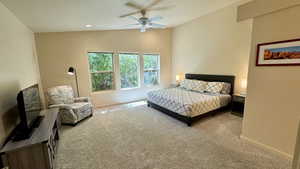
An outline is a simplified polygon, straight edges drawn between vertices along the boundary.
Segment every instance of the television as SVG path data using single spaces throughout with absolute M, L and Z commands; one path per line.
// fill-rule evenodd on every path
M 20 122 L 16 130 L 17 130 L 15 134 L 15 140 L 19 140 L 26 139 L 30 137 L 33 129 L 34 128 L 38 126 L 41 119 L 40 113 L 42 109 L 42 103 L 40 97 L 38 84 L 34 85 L 20 91 L 17 96 L 17 100 L 19 113 L 20 117 Z

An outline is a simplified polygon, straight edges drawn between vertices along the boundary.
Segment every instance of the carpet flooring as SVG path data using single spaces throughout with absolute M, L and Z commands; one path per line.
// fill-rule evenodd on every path
M 234 116 L 229 113 L 224 113 L 203 119 L 193 125 L 193 127 L 188 127 L 184 124 L 145 105 L 138 105 L 140 106 L 130 108 L 116 109 L 112 111 L 102 111 L 98 110 L 93 117 L 84 121 L 75 127 L 63 126 L 61 133 L 61 138 L 56 163 L 58 169 L 291 169 L 291 161 L 282 157 L 247 143 L 239 139 L 242 122 L 241 118 Z

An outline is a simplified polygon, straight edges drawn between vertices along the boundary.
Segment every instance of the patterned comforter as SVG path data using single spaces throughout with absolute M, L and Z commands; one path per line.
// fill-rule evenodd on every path
M 228 105 L 230 103 L 231 97 L 230 95 L 220 94 L 198 93 L 200 92 L 189 91 L 179 87 L 175 88 L 163 89 L 154 91 L 148 93 L 147 100 L 153 103 L 184 116 L 193 117 L 210 112 L 211 111 L 215 110 Z

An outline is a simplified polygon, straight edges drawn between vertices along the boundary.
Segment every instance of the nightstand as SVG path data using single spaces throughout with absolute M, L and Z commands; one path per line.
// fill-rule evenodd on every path
M 235 94 L 234 96 L 233 94 L 232 103 L 232 111 L 231 113 L 238 116 L 243 117 L 244 111 L 244 107 L 245 103 L 246 95 Z

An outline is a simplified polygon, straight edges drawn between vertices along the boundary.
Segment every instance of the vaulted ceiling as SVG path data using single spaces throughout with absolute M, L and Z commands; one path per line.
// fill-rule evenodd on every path
M 35 32 L 56 32 L 71 31 L 94 30 L 130 29 L 135 27 L 126 26 L 129 24 L 135 23 L 135 21 L 129 18 L 119 18 L 120 15 L 125 14 L 134 10 L 123 5 L 131 0 L 0 0 L 3 4 L 15 14 L 21 21 Z M 159 22 L 168 26 L 166 27 L 172 27 L 189 21 L 241 0 L 165 0 L 156 6 L 158 7 L 167 6 L 175 6 L 167 10 L 161 11 L 150 12 L 146 15 L 150 17 L 161 15 L 164 19 Z M 151 0 L 135 0 L 135 2 L 144 5 L 151 3 Z M 93 27 L 89 28 L 84 27 L 88 24 L 93 25 Z

